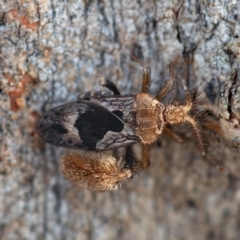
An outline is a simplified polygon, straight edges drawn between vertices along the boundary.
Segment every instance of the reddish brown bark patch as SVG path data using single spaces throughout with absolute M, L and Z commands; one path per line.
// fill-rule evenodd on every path
M 29 19 L 25 16 L 21 16 L 20 18 L 20 22 L 22 26 L 28 29 L 32 29 L 30 30 L 35 31 L 38 29 L 39 25 L 39 21 L 33 22 L 31 23 Z

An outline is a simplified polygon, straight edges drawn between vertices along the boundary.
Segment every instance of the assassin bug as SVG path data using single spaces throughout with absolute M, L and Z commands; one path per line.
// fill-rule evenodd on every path
M 196 134 L 202 155 L 206 156 L 198 124 L 189 113 L 192 107 L 192 103 L 190 95 L 186 87 L 184 89 L 186 97 L 186 105 L 170 104 L 165 106 L 161 101 L 169 92 L 173 84 L 174 78 L 173 74 L 163 87 L 162 87 L 154 98 L 149 95 L 149 89 L 151 77 L 151 69 L 146 63 L 133 56 L 131 57 L 143 67 L 142 80 L 142 88 L 141 93 L 134 95 L 122 95 L 114 83 L 109 80 L 102 78 L 100 84 L 110 90 L 113 94 L 100 91 L 83 93 L 77 99 L 50 110 L 42 115 L 37 124 L 38 133 L 45 141 L 55 145 L 68 148 L 92 151 L 80 155 L 76 153 L 70 153 L 64 157 L 61 166 L 62 173 L 70 180 L 79 185 L 84 186 L 91 190 L 101 191 L 105 191 L 117 189 L 124 181 L 130 178 L 141 169 L 148 167 L 150 163 L 150 147 L 163 132 L 175 140 L 181 142 L 181 138 L 177 134 L 170 130 L 169 125 L 177 125 L 186 122 L 191 124 Z M 114 157 L 98 152 L 127 146 L 126 152 L 125 161 L 118 161 Z M 142 143 L 142 162 L 136 160 L 132 149 L 132 145 L 138 142 Z

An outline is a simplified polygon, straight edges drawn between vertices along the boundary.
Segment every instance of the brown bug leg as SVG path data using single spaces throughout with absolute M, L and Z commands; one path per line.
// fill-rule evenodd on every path
M 163 133 L 170 137 L 171 139 L 179 143 L 182 143 L 183 141 L 183 139 L 174 132 L 167 127 L 166 126 L 163 130 Z
M 142 169 L 147 169 L 145 168 L 149 167 L 150 163 L 150 145 L 142 145 L 142 159 L 141 166 L 142 164 Z
M 148 93 L 149 92 L 149 88 L 151 79 L 151 70 L 149 66 L 143 61 L 133 55 L 131 55 L 132 59 L 137 62 L 143 67 L 142 80 L 142 91 L 140 92 L 144 93 Z
M 198 142 L 201 152 L 202 155 L 205 156 L 206 156 L 206 154 L 203 143 L 199 128 L 198 129 L 198 125 L 197 123 L 194 119 L 187 115 L 185 118 L 185 120 L 189 122 L 192 126 L 197 136 Z
M 170 67 L 171 76 L 170 78 L 165 84 L 159 91 L 156 96 L 156 99 L 159 101 L 161 101 L 167 94 L 171 88 L 173 84 L 174 78 L 174 72 L 173 68 L 172 70 L 173 66 Z
M 206 158 L 209 164 L 214 167 L 220 171 L 225 174 L 228 173 L 227 169 L 219 165 L 216 161 L 206 154 L 206 153 L 203 142 L 200 132 L 197 122 L 193 118 L 186 114 L 185 121 L 188 121 L 192 126 L 196 134 L 198 139 L 198 143 L 201 151 L 202 156 Z M 185 80 L 187 79 L 187 70 L 185 66 L 184 73 L 184 77 L 182 81 L 183 88 L 185 92 L 186 98 L 186 105 L 185 105 L 184 109 L 186 113 L 191 109 L 192 105 L 191 97 L 189 92 L 187 88 Z
M 122 168 L 120 159 L 118 162 L 114 157 L 111 156 L 94 152 L 80 155 L 76 152 L 72 152 L 64 156 L 61 163 L 61 171 L 64 176 L 73 183 L 79 186 L 85 187 L 93 191 L 97 191 L 104 192 L 118 189 L 125 181 L 132 178 L 133 174 L 137 172 L 137 168 L 136 165 L 132 164 L 132 168 Z
M 200 133 L 199 129 L 195 120 L 192 118 L 188 116 L 186 117 L 186 121 L 188 121 L 192 125 L 195 132 L 197 136 L 199 145 L 201 152 L 202 156 L 204 156 L 207 160 L 210 165 L 214 167 L 220 171 L 225 174 L 229 173 L 228 172 L 226 168 L 220 165 L 212 158 L 206 154 L 203 143 Z
M 191 117 L 187 114 L 186 114 L 185 121 L 188 121 L 192 126 L 197 136 L 200 149 L 203 156 L 207 155 L 206 154 L 203 143 L 199 128 L 197 122 Z M 185 104 L 184 109 L 185 113 L 186 113 L 190 110 L 192 106 L 192 104 L 190 94 L 187 88 L 186 84 L 184 80 L 182 80 L 182 85 L 185 93 L 186 99 L 186 106 Z M 186 79 L 187 74 L 185 68 L 184 73 L 185 76 L 184 79 Z
M 113 95 L 121 95 L 119 90 L 115 84 L 111 81 L 105 78 L 99 78 L 99 80 L 98 80 L 100 85 L 107 88 L 115 94 Z
M 219 123 L 216 122 L 212 120 L 209 120 L 203 123 L 203 125 L 204 127 L 210 130 L 215 132 L 216 133 L 221 136 L 223 135 L 222 129 Z
M 197 136 L 199 145 L 201 152 L 202 156 L 206 158 L 209 164 L 217 169 L 223 173 L 226 174 L 228 173 L 227 169 L 224 167 L 219 165 L 214 159 L 207 155 L 205 150 L 204 147 L 200 132 L 197 124 L 195 120 L 192 118 L 188 116 L 187 115 L 186 119 L 192 126 Z

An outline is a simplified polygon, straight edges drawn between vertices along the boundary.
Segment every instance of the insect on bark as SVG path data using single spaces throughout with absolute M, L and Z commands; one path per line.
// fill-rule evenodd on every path
M 141 93 L 134 95 L 122 95 L 114 83 L 109 80 L 102 78 L 100 84 L 110 90 L 112 94 L 100 91 L 87 92 L 80 95 L 77 99 L 50 110 L 43 114 L 39 120 L 37 126 L 38 133 L 45 141 L 54 145 L 74 149 L 86 150 L 85 154 L 71 153 L 64 156 L 61 165 L 61 170 L 65 177 L 77 185 L 82 186 L 95 191 L 106 191 L 118 189 L 123 182 L 131 178 L 142 169 L 148 168 L 150 162 L 150 147 L 158 138 L 163 132 L 175 140 L 181 142 L 181 138 L 175 133 L 170 130 L 169 125 L 176 125 L 187 122 L 192 126 L 197 137 L 199 145 L 202 155 L 206 155 L 197 122 L 190 114 L 192 103 L 190 95 L 186 87 L 184 89 L 186 96 L 186 105 L 177 105 L 173 104 L 165 105 L 160 101 L 168 94 L 174 81 L 173 70 L 170 78 L 160 90 L 155 97 L 149 96 L 149 91 L 151 75 L 150 67 L 145 63 L 132 55 L 134 60 L 140 64 L 143 68 L 142 79 L 142 88 Z M 124 160 L 118 160 L 101 152 L 107 150 L 126 146 L 126 155 Z M 142 144 L 142 162 L 137 161 L 133 152 L 132 145 L 139 142 Z

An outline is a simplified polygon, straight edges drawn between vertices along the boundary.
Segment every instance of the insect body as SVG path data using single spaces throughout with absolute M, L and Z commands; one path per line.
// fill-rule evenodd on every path
M 149 95 L 148 91 L 150 83 L 150 68 L 143 62 L 136 58 L 134 59 L 143 67 L 142 84 L 142 92 L 136 95 L 121 95 L 114 83 L 108 80 L 102 79 L 100 84 L 112 91 L 113 94 L 107 94 L 101 91 L 84 93 L 75 100 L 50 110 L 41 116 L 37 127 L 39 134 L 45 141 L 55 145 L 68 148 L 95 151 L 95 152 L 83 155 L 73 154 L 69 154 L 63 159 L 62 166 L 62 171 L 67 178 L 79 185 L 83 185 L 92 190 L 104 191 L 117 189 L 120 183 L 127 179 L 132 177 L 140 168 L 145 169 L 150 163 L 149 148 L 163 132 L 176 140 L 181 141 L 181 138 L 169 129 L 168 125 L 180 124 L 184 122 L 189 122 L 192 126 L 196 133 L 203 156 L 205 154 L 202 141 L 196 121 L 189 114 L 192 105 L 189 93 L 185 90 L 187 100 L 185 105 L 176 106 L 171 104 L 166 106 L 160 102 L 164 96 L 168 93 L 173 83 L 173 75 L 167 82 L 154 98 Z M 125 161 L 118 161 L 110 156 L 96 152 L 122 147 L 127 146 Z M 136 160 L 131 145 L 138 142 L 142 142 L 142 159 L 141 164 Z

